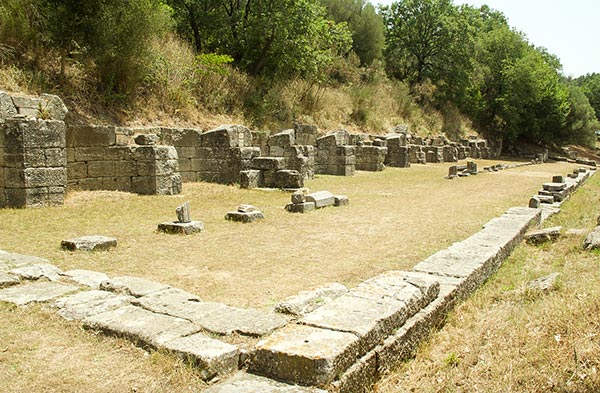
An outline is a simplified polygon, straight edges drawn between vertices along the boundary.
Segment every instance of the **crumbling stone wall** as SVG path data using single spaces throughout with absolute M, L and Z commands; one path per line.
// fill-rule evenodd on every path
M 325 174 L 347 176 L 354 176 L 356 163 L 355 146 L 350 145 L 350 134 L 345 130 L 340 130 L 316 139 L 317 149 L 315 163 L 315 173 L 320 174 Z
M 59 205 L 63 204 L 67 177 L 66 169 L 65 130 L 64 119 L 68 110 L 57 96 L 44 94 L 39 97 L 13 95 L 0 91 L 0 207 L 16 207 L 16 208 Z
M 149 145 L 145 146 L 133 145 L 119 145 L 128 142 L 126 137 L 133 133 L 132 129 L 122 128 L 111 126 L 73 126 L 67 128 L 67 158 L 68 184 L 70 188 L 86 190 L 114 190 L 148 195 L 155 194 L 168 195 L 181 193 L 181 177 L 178 172 L 178 157 L 177 152 L 173 146 Z
M 200 150 L 202 130 L 198 129 L 184 128 L 170 128 L 162 127 L 159 134 L 162 145 L 173 146 L 177 150 L 179 171 L 183 182 L 196 182 L 200 179 L 199 175 L 200 169 Z
M 367 171 L 383 171 L 385 168 L 385 159 L 387 155 L 388 148 L 385 146 L 381 146 L 373 144 L 364 144 L 358 146 L 355 148 L 356 160 L 356 170 Z M 382 143 L 378 140 L 376 142 Z
M 251 169 L 251 162 L 253 158 L 260 156 L 260 147 L 252 147 L 252 135 L 248 128 L 238 125 L 223 125 L 215 129 L 206 132 L 201 135 L 201 144 L 199 150 L 199 169 L 198 178 L 202 181 L 221 183 L 227 184 L 240 182 L 240 172 L 246 170 Z
M 315 152 L 314 146 L 310 145 L 301 145 L 297 144 L 296 135 L 296 129 L 285 130 L 270 136 L 268 140 L 268 155 L 272 157 L 284 157 L 283 169 L 294 170 L 300 172 L 305 180 L 314 178 Z

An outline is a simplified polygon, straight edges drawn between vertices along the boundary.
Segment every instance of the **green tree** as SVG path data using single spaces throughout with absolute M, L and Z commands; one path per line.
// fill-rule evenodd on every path
M 169 4 L 173 7 L 180 31 L 192 32 L 191 39 L 199 51 L 212 52 L 230 55 L 234 58 L 234 64 L 253 75 L 264 75 L 283 78 L 293 76 L 316 77 L 334 57 L 349 50 L 351 43 L 350 32 L 345 24 L 336 24 L 326 19 L 326 13 L 317 0 L 206 0 L 169 0 Z
M 600 119 L 600 73 L 592 73 L 580 77 L 576 79 L 576 83 L 581 87 L 583 92 L 587 97 L 591 105 L 594 109 L 597 118 Z
M 595 113 L 587 97 L 581 88 L 574 83 L 568 83 L 569 93 L 569 105 L 570 103 L 569 113 L 566 120 L 566 126 L 561 136 L 562 141 L 586 146 L 593 147 L 596 140 L 595 131 L 600 129 L 600 123 L 596 117 Z
M 383 20 L 381 16 L 377 14 L 374 6 L 366 0 L 321 0 L 321 3 L 326 7 L 328 15 L 337 23 L 346 22 L 352 34 L 352 49 L 358 56 L 362 65 L 367 66 L 372 65 L 373 61 L 382 59 L 385 39 Z

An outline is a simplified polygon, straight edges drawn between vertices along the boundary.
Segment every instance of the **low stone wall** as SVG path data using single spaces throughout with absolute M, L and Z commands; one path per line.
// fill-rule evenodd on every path
M 344 176 L 354 176 L 356 163 L 355 146 L 350 145 L 350 134 L 344 130 L 340 130 L 316 139 L 315 174 L 324 174 Z
M 126 143 L 131 129 L 121 129 L 111 126 L 75 126 L 67 128 L 67 174 L 69 187 L 74 189 L 89 190 L 113 190 L 143 194 L 155 194 L 168 195 L 181 193 L 181 177 L 178 173 L 178 157 L 176 149 L 171 146 L 159 146 L 155 145 L 141 146 L 122 146 L 117 143 L 118 137 L 122 138 L 118 143 Z

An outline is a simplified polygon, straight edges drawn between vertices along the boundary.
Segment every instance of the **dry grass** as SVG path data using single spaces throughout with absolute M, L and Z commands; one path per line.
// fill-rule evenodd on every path
M 562 236 L 556 243 L 536 247 L 522 244 L 490 281 L 451 313 L 445 327 L 434 335 L 411 362 L 379 384 L 378 393 L 409 391 L 446 392 L 540 392 L 545 391 L 596 392 L 600 390 L 600 294 L 597 289 L 600 282 L 599 253 L 582 251 L 581 245 L 585 235 Z M 552 218 L 545 226 L 562 225 L 565 229 L 580 228 L 589 233 L 596 224 L 600 194 L 600 178 L 595 177 L 570 200 L 564 204 L 561 214 Z M 555 291 L 542 295 L 524 291 L 525 285 L 530 280 L 555 272 L 560 272 L 559 283 Z
M 313 191 L 325 189 L 350 196 L 351 205 L 340 209 L 330 208 L 303 215 L 289 214 L 282 208 L 289 200 L 289 194 L 278 191 L 241 190 L 237 187 L 203 183 L 186 184 L 182 196 L 140 196 L 110 192 L 83 192 L 70 194 L 63 208 L 0 211 L 0 249 L 46 257 L 63 269 L 88 269 L 102 271 L 112 275 L 134 275 L 174 285 L 196 293 L 207 300 L 219 300 L 233 305 L 264 307 L 306 288 L 331 281 L 338 281 L 351 286 L 382 271 L 409 268 L 428 255 L 475 232 L 481 225 L 511 206 L 523 204 L 552 174 L 569 172 L 571 164 L 546 164 L 451 181 L 443 179 L 449 165 L 439 164 L 400 169 L 389 168 L 379 173 L 360 172 L 353 178 L 321 176 L 307 184 Z M 185 200 L 190 200 L 193 217 L 206 223 L 206 231 L 198 236 L 172 236 L 155 232 L 158 222 L 174 219 L 174 208 Z M 62 239 L 88 234 L 109 235 L 119 239 L 119 249 L 106 253 L 75 253 L 60 251 L 59 244 Z M 251 225 L 228 222 L 223 218 L 226 212 L 235 208 L 240 203 L 250 203 L 264 211 L 267 220 Z

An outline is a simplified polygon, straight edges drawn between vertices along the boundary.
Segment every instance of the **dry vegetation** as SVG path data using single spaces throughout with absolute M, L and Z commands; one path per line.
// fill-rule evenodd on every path
M 600 294 L 597 289 L 600 282 L 599 253 L 583 251 L 581 247 L 583 240 L 596 224 L 600 194 L 600 178 L 595 177 L 563 205 L 563 212 L 547 222 L 546 226 L 562 225 L 565 229 L 581 228 L 585 234 L 565 236 L 555 243 L 536 247 L 522 244 L 488 283 L 451 313 L 444 328 L 435 334 L 421 349 L 414 360 L 379 384 L 378 393 L 409 391 L 446 392 L 543 392 L 547 391 L 596 392 L 600 390 Z M 524 291 L 525 283 L 555 272 L 561 273 L 555 291 L 543 295 Z
M 312 190 L 326 189 L 350 196 L 351 205 L 343 208 L 330 208 L 303 215 L 287 214 L 282 207 L 289 199 L 289 194 L 277 191 L 241 190 L 236 187 L 203 183 L 185 184 L 183 195 L 172 197 L 146 197 L 114 192 L 73 192 L 63 208 L 0 210 L 0 249 L 45 257 L 63 269 L 81 268 L 103 271 L 111 275 L 134 275 L 170 284 L 198 294 L 203 298 L 240 306 L 271 307 L 275 301 L 317 284 L 335 281 L 351 286 L 366 278 L 390 269 L 408 269 L 424 257 L 475 232 L 481 225 L 511 206 L 522 205 L 551 175 L 571 171 L 572 165 L 563 163 L 534 166 L 451 181 L 443 180 L 448 165 L 413 166 L 409 169 L 388 169 L 380 173 L 359 172 L 354 178 L 321 176 L 307 184 Z M 98 392 L 119 391 L 160 392 L 198 390 L 202 386 L 192 370 L 171 357 L 156 353 L 147 354 L 124 341 L 95 335 L 81 329 L 80 324 L 64 322 L 52 312 L 38 306 L 22 309 L 0 304 L 0 391 L 87 391 Z M 503 295 L 516 310 L 508 314 L 496 305 L 499 300 L 479 292 L 473 305 L 469 301 L 460 307 L 460 315 L 467 314 L 466 320 L 450 319 L 449 328 L 486 327 L 485 333 L 474 333 L 472 343 L 461 333 L 440 333 L 440 337 L 462 337 L 443 345 L 435 337 L 430 362 L 410 364 L 408 386 L 421 386 L 421 378 L 429 379 L 433 390 L 438 386 L 462 389 L 454 383 L 460 380 L 471 391 L 470 370 L 479 353 L 491 362 L 493 355 L 522 347 L 554 344 L 554 334 L 561 333 L 566 355 L 563 371 L 573 364 L 571 342 L 584 342 L 586 347 L 577 347 L 579 359 L 584 359 L 595 339 L 584 335 L 594 331 L 590 319 L 581 319 L 581 336 L 569 337 L 570 325 L 565 322 L 548 333 L 545 324 L 553 314 L 542 315 L 532 331 L 536 335 L 523 337 L 518 342 L 504 343 L 504 330 L 520 315 L 534 312 L 533 301 L 512 292 Z M 173 236 L 155 233 L 157 223 L 174 218 L 174 208 L 184 200 L 191 200 L 193 217 L 205 222 L 207 231 L 197 236 Z M 120 245 L 115 251 L 91 254 L 64 252 L 59 249 L 60 239 L 86 234 L 103 234 L 117 237 Z M 225 222 L 224 213 L 242 202 L 255 204 L 265 212 L 267 220 L 250 225 Z M 526 278 L 536 277 L 550 267 L 538 262 L 521 274 L 521 267 L 513 267 L 511 281 L 493 284 L 500 288 L 517 289 Z M 577 269 L 590 272 L 590 285 L 573 291 L 587 304 L 598 297 L 592 291 L 591 282 L 598 274 L 582 262 Z M 385 382 L 383 391 L 395 391 L 405 385 L 405 371 Z M 596 187 L 587 187 L 578 193 L 598 199 L 598 179 L 594 179 Z M 442 363 L 454 352 L 457 357 L 457 366 L 449 368 Z M 517 255 L 549 254 L 549 250 L 526 249 Z M 558 312 L 566 317 L 570 305 L 580 307 L 569 298 Z M 533 361 L 540 367 L 550 367 L 549 355 Z M 589 229 L 592 217 L 581 209 L 581 214 Z M 491 321 L 483 317 L 499 311 L 501 316 Z M 440 374 L 430 378 L 428 374 L 437 364 Z M 559 266 L 562 256 L 546 259 Z M 487 391 L 497 387 L 477 381 Z M 580 244 L 580 238 L 563 241 Z M 564 276 L 563 287 L 571 285 Z M 463 367 L 466 375 L 456 376 Z M 488 371 L 481 370 L 482 379 Z

